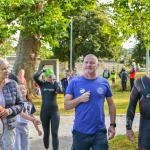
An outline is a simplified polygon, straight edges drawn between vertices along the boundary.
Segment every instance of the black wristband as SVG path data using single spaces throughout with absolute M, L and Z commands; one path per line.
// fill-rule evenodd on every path
M 116 123 L 111 123 L 110 126 L 116 127 Z
M 126 125 L 126 129 L 128 130 L 132 130 L 132 127 L 128 125 Z

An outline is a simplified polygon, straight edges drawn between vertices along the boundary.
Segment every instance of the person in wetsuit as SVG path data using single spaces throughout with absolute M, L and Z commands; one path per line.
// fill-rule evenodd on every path
M 58 150 L 59 144 L 58 132 L 60 120 L 60 115 L 57 102 L 57 93 L 58 85 L 55 79 L 55 78 L 54 74 L 49 75 L 45 81 L 41 81 L 39 78 L 42 73 L 46 71 L 44 69 L 40 71 L 39 71 L 36 73 L 35 73 L 34 77 L 33 77 L 35 81 L 39 86 L 41 91 L 42 99 L 42 103 L 41 108 L 40 117 L 42 124 L 44 134 L 43 136 L 43 140 L 44 146 L 46 150 L 49 150 L 49 144 L 50 126 L 51 126 L 52 144 L 53 150 Z
M 136 109 L 137 102 L 139 102 L 140 118 L 139 132 L 138 141 L 138 149 L 141 150 L 150 150 L 150 141 L 149 143 L 150 137 L 150 85 L 150 75 L 146 75 L 138 79 L 137 80 L 134 85 L 130 96 L 130 100 L 127 112 L 126 128 L 126 135 L 128 140 L 133 141 L 134 139 L 134 133 L 132 129 L 132 125 L 135 113 L 135 109 Z

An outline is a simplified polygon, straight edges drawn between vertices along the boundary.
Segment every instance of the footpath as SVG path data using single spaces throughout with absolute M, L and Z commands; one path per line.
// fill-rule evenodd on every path
M 72 140 L 72 136 L 71 131 L 73 123 L 74 117 L 75 116 L 67 115 L 61 115 L 60 119 L 59 134 L 59 150 L 70 150 L 71 148 Z M 44 150 L 43 142 L 42 140 L 42 136 L 38 136 L 38 134 L 32 123 L 31 122 L 29 127 L 30 133 L 30 138 L 29 143 L 30 141 L 30 145 L 29 149 L 32 150 Z M 117 127 L 116 128 L 116 135 L 122 135 L 126 133 L 126 116 L 124 115 L 117 115 L 116 120 Z M 139 120 L 140 118 L 139 114 L 136 114 L 134 120 L 133 125 L 133 129 L 134 131 L 138 131 L 139 124 Z M 109 115 L 106 115 L 106 119 L 105 120 L 107 128 L 109 127 L 110 122 Z M 50 136 L 50 150 L 52 150 L 51 135 Z M 37 116 L 35 117 L 39 119 L 39 116 Z M 42 131 L 42 128 L 43 127 L 39 126 L 41 129 Z

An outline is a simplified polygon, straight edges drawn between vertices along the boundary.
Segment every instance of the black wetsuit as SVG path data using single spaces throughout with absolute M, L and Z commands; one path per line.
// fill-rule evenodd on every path
M 42 125 L 44 133 L 43 140 L 45 148 L 49 148 L 49 144 L 50 126 L 51 126 L 52 143 L 53 149 L 54 150 L 58 150 L 59 145 L 58 132 L 59 124 L 60 120 L 60 116 L 57 101 L 57 91 L 58 85 L 56 81 L 55 80 L 54 84 L 53 84 L 49 82 L 45 81 L 44 82 L 38 79 L 40 75 L 43 71 L 40 71 L 36 73 L 33 78 L 34 78 L 35 81 L 39 86 L 41 90 L 42 99 L 42 103 L 40 115 L 40 118 L 42 122 Z
M 141 150 L 150 150 L 150 80 L 147 76 L 143 76 L 145 77 L 142 77 L 136 81 L 135 85 L 134 85 L 131 93 L 129 106 L 127 112 L 127 130 L 132 129 L 132 125 L 135 113 L 136 106 L 138 101 L 139 101 L 140 117 L 139 135 L 138 142 L 138 149 Z

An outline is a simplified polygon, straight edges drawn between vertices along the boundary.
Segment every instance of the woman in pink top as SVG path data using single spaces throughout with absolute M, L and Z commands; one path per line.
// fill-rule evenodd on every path
M 24 76 L 25 74 L 25 70 L 23 69 L 21 69 L 18 74 L 18 78 L 20 83 L 26 85 L 26 80 Z

